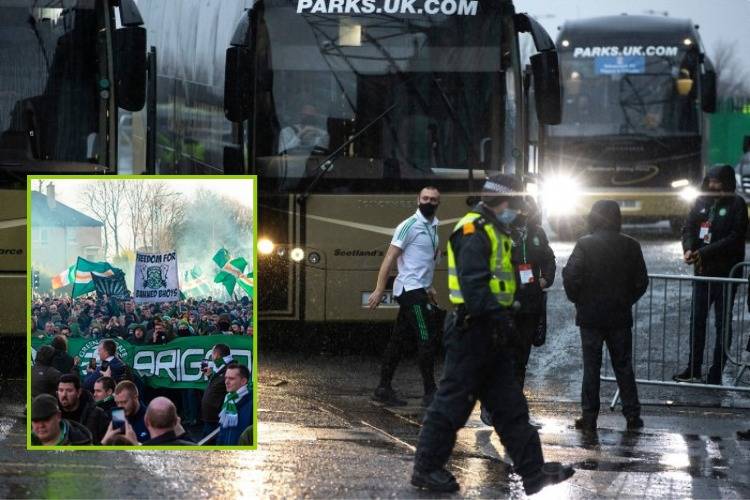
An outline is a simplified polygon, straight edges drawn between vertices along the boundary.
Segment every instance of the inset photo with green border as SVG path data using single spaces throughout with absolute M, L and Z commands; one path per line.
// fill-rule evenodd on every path
M 255 282 L 256 252 L 257 181 L 255 176 L 29 176 L 27 182 L 27 300 L 28 306 L 27 395 L 27 450 L 105 449 L 256 449 L 257 440 L 257 307 Z

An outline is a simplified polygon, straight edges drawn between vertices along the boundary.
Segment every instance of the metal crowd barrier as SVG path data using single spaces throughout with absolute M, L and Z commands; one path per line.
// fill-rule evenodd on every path
M 750 387 L 740 385 L 743 381 L 743 376 L 750 367 L 750 354 L 744 354 L 750 332 L 750 316 L 747 305 L 748 289 L 747 273 L 750 268 L 750 261 L 736 264 L 730 274 L 734 278 L 723 278 L 654 274 L 649 275 L 649 289 L 634 307 L 634 318 L 632 346 L 632 361 L 637 384 L 676 387 L 683 389 L 699 388 L 720 391 L 735 391 L 750 392 Z M 721 334 L 724 338 L 723 348 L 727 358 L 723 373 L 725 379 L 731 376 L 733 383 L 726 385 L 674 381 L 672 377 L 689 366 L 689 356 L 693 333 L 691 317 L 693 305 L 693 288 L 696 283 L 706 283 L 710 290 L 714 287 L 722 287 L 724 291 L 724 322 Z M 709 303 L 707 320 L 702 374 L 706 375 L 712 364 L 716 333 L 714 306 Z M 616 382 L 608 354 L 605 348 L 604 370 L 601 381 Z M 726 304 L 731 297 L 729 287 L 738 287 L 730 310 Z M 619 399 L 618 388 L 609 407 L 613 410 Z M 726 340 L 732 331 L 731 343 Z

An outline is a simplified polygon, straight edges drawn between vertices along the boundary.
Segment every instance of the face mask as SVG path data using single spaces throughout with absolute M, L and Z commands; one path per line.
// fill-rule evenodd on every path
M 502 224 L 508 226 L 513 223 L 513 221 L 518 217 L 519 211 L 507 208 L 501 213 L 497 215 L 497 220 Z
M 419 203 L 419 210 L 424 217 L 429 219 L 429 218 L 433 217 L 436 212 L 438 206 L 434 204 L 430 203 Z

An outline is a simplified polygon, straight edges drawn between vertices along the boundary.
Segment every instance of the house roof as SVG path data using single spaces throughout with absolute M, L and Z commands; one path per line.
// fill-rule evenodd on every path
M 54 209 L 49 208 L 48 197 L 40 192 L 36 191 L 32 191 L 31 208 L 33 225 L 39 227 L 102 227 L 103 223 L 88 216 L 56 200 Z

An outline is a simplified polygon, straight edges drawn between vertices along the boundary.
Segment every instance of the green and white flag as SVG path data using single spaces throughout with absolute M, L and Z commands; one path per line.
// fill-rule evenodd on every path
M 202 277 L 202 271 L 198 266 L 194 266 L 190 271 L 185 273 L 185 280 L 181 287 L 181 291 L 185 297 L 193 297 L 197 298 L 212 295 L 211 284 L 209 281 Z
M 115 268 L 106 262 L 92 262 L 82 258 L 78 257 L 75 267 L 75 277 L 73 283 L 72 297 L 74 298 L 95 291 L 96 287 L 92 278 L 92 274 L 102 277 L 111 277 L 115 275 Z
M 252 271 L 246 275 L 243 275 L 238 278 L 237 283 L 238 286 L 247 293 L 248 296 L 252 298 L 253 294 L 254 281 Z
M 247 267 L 247 262 L 244 258 L 240 257 L 232 259 L 229 253 L 226 249 L 222 248 L 214 255 L 213 260 L 221 269 L 214 278 L 214 282 L 223 284 L 228 293 L 231 297 L 238 279 L 243 276 L 244 269 Z

